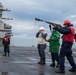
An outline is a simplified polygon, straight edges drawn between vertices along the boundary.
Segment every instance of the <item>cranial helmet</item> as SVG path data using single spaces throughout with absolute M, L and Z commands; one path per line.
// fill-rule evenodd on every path
M 64 23 L 64 25 L 67 25 L 72 23 L 68 20 L 65 20 Z
M 39 30 L 45 30 L 45 28 L 44 27 L 40 27 Z

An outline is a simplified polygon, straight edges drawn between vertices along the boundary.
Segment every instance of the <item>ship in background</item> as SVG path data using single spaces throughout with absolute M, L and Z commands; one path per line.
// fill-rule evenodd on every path
M 7 18 L 3 17 L 3 12 L 6 11 L 10 12 L 11 10 L 6 9 L 8 8 L 4 8 L 4 7 L 0 1 L 0 45 L 2 45 L 2 40 L 6 32 L 11 38 L 12 34 L 12 26 L 4 22 L 3 20 L 14 20 L 11 18 Z

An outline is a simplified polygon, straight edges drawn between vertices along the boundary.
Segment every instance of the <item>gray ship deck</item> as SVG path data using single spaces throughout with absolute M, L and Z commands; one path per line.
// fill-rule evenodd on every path
M 11 56 L 9 58 L 8 56 L 6 57 L 2 56 L 3 52 L 3 47 L 0 47 L 0 75 L 59 75 L 59 74 L 55 73 L 56 68 L 53 68 L 49 66 L 51 62 L 51 59 L 50 54 L 48 50 L 46 50 L 46 65 L 45 66 L 43 65 L 38 65 L 37 63 L 39 59 L 37 51 L 37 49 L 33 47 L 12 47 L 10 48 L 11 52 Z M 69 67 L 70 69 L 71 67 L 68 62 L 67 59 L 65 65 L 67 66 L 65 67 L 66 69 L 65 75 L 76 75 L 76 72 L 74 73 L 68 71 Z M 74 48 L 74 54 L 73 55 L 75 59 L 75 63 L 76 61 L 76 53 Z M 63 75 L 61 73 L 60 75 Z

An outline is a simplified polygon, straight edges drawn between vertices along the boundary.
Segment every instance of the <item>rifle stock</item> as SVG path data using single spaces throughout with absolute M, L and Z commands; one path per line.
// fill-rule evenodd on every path
M 57 23 L 50 22 L 37 18 L 34 19 L 37 21 L 39 21 L 47 23 L 52 25 L 55 26 L 62 28 L 63 27 L 59 24 L 55 24 Z

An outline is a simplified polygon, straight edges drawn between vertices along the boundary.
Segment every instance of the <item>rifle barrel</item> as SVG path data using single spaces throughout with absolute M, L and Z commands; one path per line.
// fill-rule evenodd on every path
M 35 20 L 40 21 L 44 21 L 40 19 L 38 19 L 40 18 L 35 18 Z

